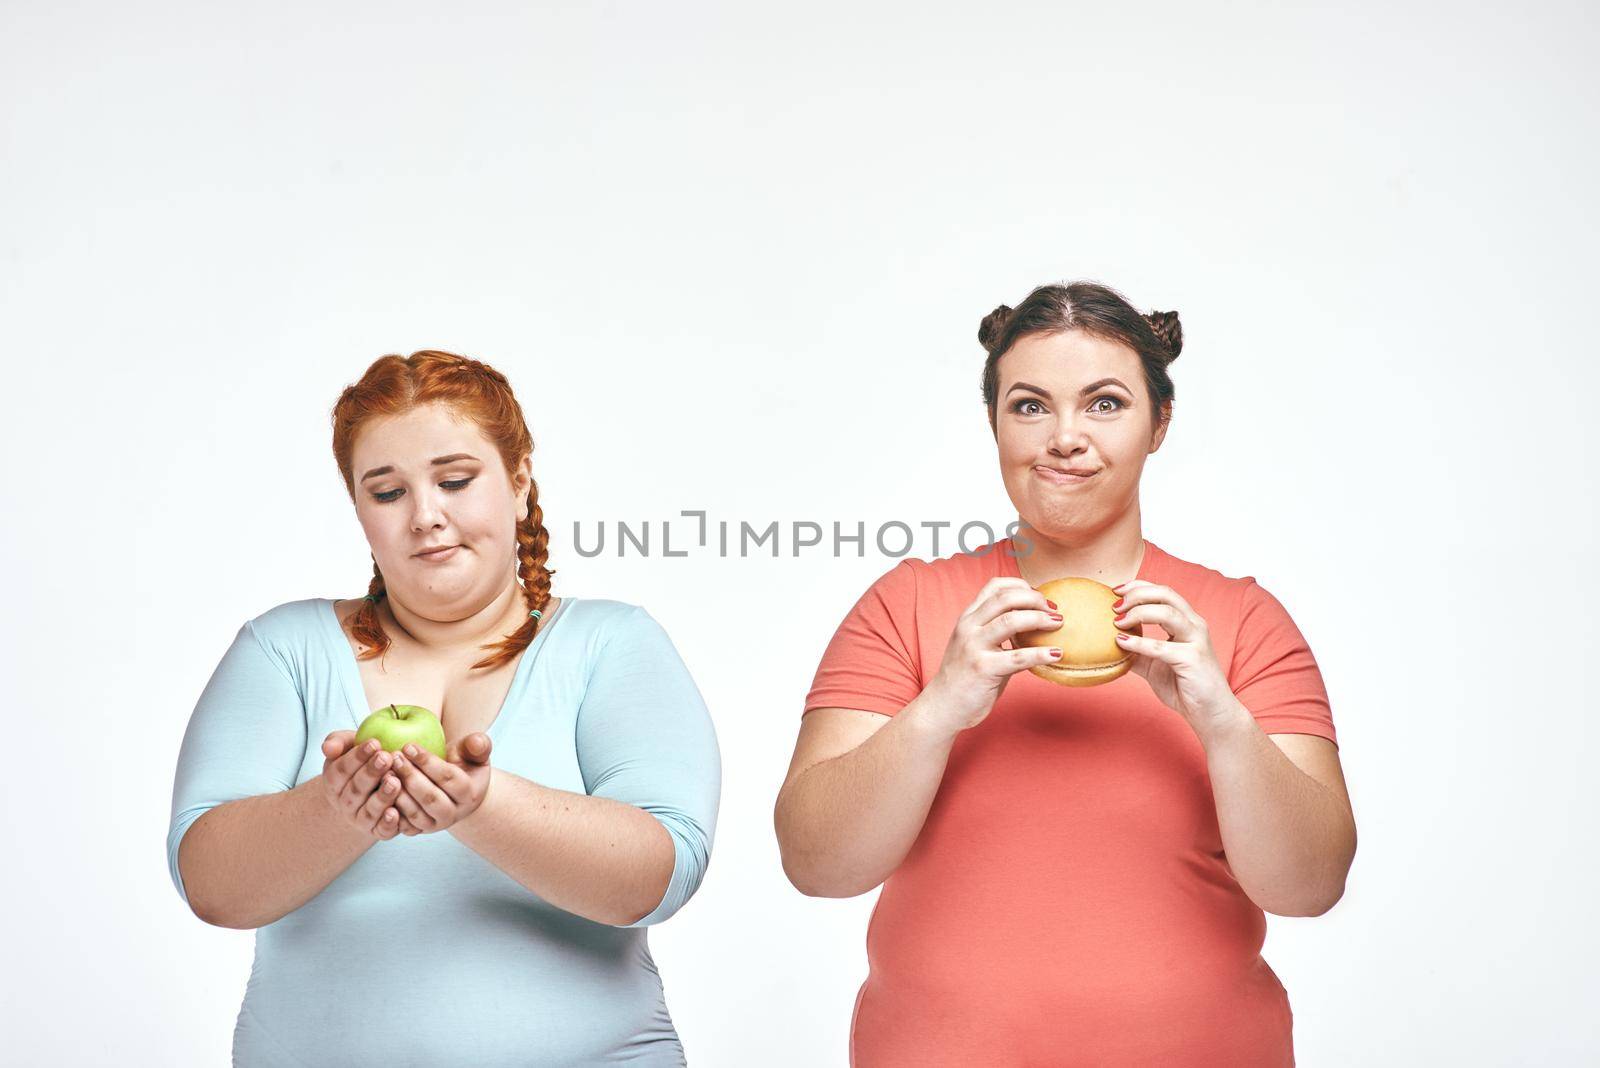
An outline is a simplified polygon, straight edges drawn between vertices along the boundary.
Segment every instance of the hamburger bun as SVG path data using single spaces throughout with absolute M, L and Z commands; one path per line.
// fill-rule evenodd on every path
M 1095 580 L 1079 577 L 1065 577 L 1043 583 L 1035 589 L 1057 605 L 1064 622 L 1056 629 L 1024 631 L 1013 636 L 1014 647 L 1059 647 L 1063 655 L 1059 661 L 1030 668 L 1031 672 L 1039 677 L 1064 686 L 1080 687 L 1100 685 L 1117 679 L 1129 670 L 1136 654 L 1117 644 L 1114 605 L 1119 598 L 1113 589 Z

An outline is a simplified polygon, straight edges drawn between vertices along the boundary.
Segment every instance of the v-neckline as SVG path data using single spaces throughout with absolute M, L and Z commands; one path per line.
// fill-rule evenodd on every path
M 342 673 L 347 705 L 352 717 L 352 729 L 356 729 L 372 710 L 366 708 L 367 700 L 356 655 L 342 627 L 333 599 L 321 598 L 324 619 L 327 625 L 324 631 L 325 639 L 332 643 L 334 656 Z M 497 731 L 506 710 L 514 705 L 536 654 L 550 632 L 575 598 L 563 595 L 555 611 L 539 630 L 521 654 L 502 704 L 484 731 L 492 741 L 497 740 Z

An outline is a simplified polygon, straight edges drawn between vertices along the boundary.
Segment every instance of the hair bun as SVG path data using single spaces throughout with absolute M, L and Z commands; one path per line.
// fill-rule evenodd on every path
M 1183 335 L 1178 313 L 1174 311 L 1158 312 L 1154 311 L 1145 316 L 1157 337 L 1164 343 L 1171 353 L 1170 359 L 1175 360 L 1181 352 L 1183 341 Z
M 983 318 L 978 333 L 978 339 L 986 350 L 993 351 L 995 344 L 999 341 L 1012 314 L 1012 307 L 1002 304 Z

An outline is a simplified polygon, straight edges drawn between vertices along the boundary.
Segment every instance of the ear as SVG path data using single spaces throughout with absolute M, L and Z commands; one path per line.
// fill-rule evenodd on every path
M 1162 406 L 1162 413 L 1166 418 L 1156 430 L 1153 435 L 1149 453 L 1153 454 L 1158 451 L 1171 424 L 1171 407 L 1170 403 Z
M 518 523 L 526 520 L 529 511 L 527 497 L 532 484 L 531 463 L 531 454 L 525 454 L 517 466 L 513 483 L 514 492 L 518 501 Z

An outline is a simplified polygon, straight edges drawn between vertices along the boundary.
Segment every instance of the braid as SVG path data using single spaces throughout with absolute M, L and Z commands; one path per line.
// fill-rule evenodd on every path
M 369 584 L 369 591 L 365 601 L 351 621 L 351 633 L 367 648 L 358 658 L 365 660 L 385 653 L 390 645 L 390 639 L 380 622 L 377 601 L 386 596 L 386 585 L 380 569 L 374 559 L 373 570 L 374 574 Z
M 445 404 L 457 418 L 474 424 L 499 452 L 507 475 L 518 482 L 514 459 L 525 462 L 533 446 L 524 415 L 505 374 L 480 360 L 440 350 L 419 350 L 408 357 L 388 354 L 373 363 L 358 383 L 345 389 L 333 411 L 334 453 L 347 491 L 356 502 L 353 468 L 354 442 L 358 429 L 369 417 L 401 415 L 427 404 Z M 546 566 L 549 539 L 539 505 L 537 485 L 529 478 L 528 515 L 516 523 L 516 572 L 528 610 L 516 632 L 485 648 L 489 657 L 472 668 L 492 668 L 512 660 L 533 641 L 551 599 L 551 570 Z M 351 637 L 359 643 L 358 658 L 364 661 L 385 654 L 392 642 L 384 628 L 378 602 L 387 595 L 385 579 L 375 560 L 366 602 L 345 622 Z
M 557 572 L 546 567 L 548 556 L 548 533 L 543 524 L 536 481 L 530 479 L 528 516 L 518 523 L 516 532 L 518 567 L 518 575 L 523 587 L 525 601 L 530 611 L 540 611 L 541 618 L 528 617 L 516 632 L 495 648 L 513 651 L 522 649 L 530 643 L 544 621 L 542 616 L 551 598 L 551 577 Z M 489 666 L 504 660 L 509 654 L 502 652 L 476 664 L 474 668 Z

